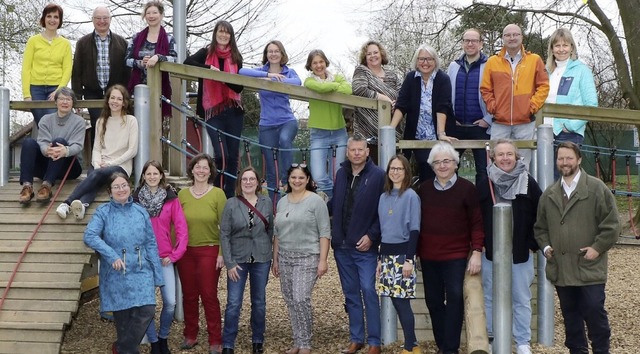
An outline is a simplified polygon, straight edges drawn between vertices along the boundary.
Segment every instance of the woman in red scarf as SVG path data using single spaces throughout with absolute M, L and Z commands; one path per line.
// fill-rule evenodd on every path
M 223 83 L 217 81 L 200 79 L 198 89 L 198 114 L 204 116 L 208 125 L 207 130 L 213 144 L 215 157 L 215 162 L 225 173 L 221 187 L 228 198 L 233 198 L 238 167 L 239 144 L 243 126 L 244 114 L 240 96 L 243 86 Z M 216 23 L 213 31 L 212 42 L 206 47 L 185 59 L 184 64 L 237 74 L 242 65 L 242 56 L 237 47 L 234 31 L 232 26 L 229 22 L 222 20 Z M 219 134 L 218 130 L 231 135 Z
M 147 22 L 148 26 L 134 36 L 128 46 L 126 54 L 126 65 L 132 68 L 131 76 L 128 86 L 129 93 L 133 96 L 135 86 L 139 84 L 147 84 L 147 68 L 153 67 L 158 62 L 167 61 L 176 62 L 177 58 L 176 45 L 174 37 L 166 32 L 162 26 L 162 22 L 164 14 L 164 5 L 158 1 L 150 1 L 145 4 L 142 14 L 143 19 Z M 171 98 L 171 88 L 168 73 L 164 72 L 162 75 L 162 94 L 166 97 Z M 163 117 L 171 117 L 171 106 L 163 102 L 162 107 L 162 113 Z

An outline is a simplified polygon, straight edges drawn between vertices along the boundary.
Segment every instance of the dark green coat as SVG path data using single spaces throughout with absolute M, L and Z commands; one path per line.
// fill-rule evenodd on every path
M 547 260 L 546 275 L 550 282 L 558 286 L 580 286 L 606 283 L 607 276 L 607 252 L 616 242 L 620 234 L 621 230 L 615 199 L 609 188 L 603 182 L 582 170 L 577 186 L 565 208 L 563 208 L 563 190 L 560 180 L 553 184 L 544 192 L 539 201 L 537 219 L 534 227 L 535 237 L 542 251 L 547 246 L 551 246 L 554 251 L 553 257 Z M 588 246 L 592 247 L 599 253 L 599 257 L 594 260 L 586 260 L 580 249 Z

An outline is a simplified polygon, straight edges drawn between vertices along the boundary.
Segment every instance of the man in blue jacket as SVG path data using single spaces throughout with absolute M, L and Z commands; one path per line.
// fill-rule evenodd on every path
M 343 162 L 337 173 L 333 188 L 333 197 L 328 203 L 329 212 L 332 217 L 332 238 L 331 242 L 345 299 L 345 307 L 349 317 L 350 343 L 341 353 L 348 354 L 356 353 L 365 346 L 365 323 L 364 316 L 366 315 L 368 354 L 379 354 L 381 342 L 380 336 L 381 328 L 379 299 L 376 291 L 375 278 L 377 264 L 378 248 L 380 241 L 380 228 L 377 209 L 379 198 L 383 191 L 385 180 L 385 172 L 370 160 L 366 140 L 358 136 L 349 138 L 347 145 L 347 161 Z
M 480 85 L 487 57 L 482 51 L 483 41 L 479 30 L 472 28 L 464 32 L 462 37 L 463 55 L 449 65 L 448 72 L 451 81 L 452 93 L 452 104 L 457 127 L 450 135 L 461 140 L 490 140 L 489 131 L 493 116 L 488 112 L 480 91 Z M 476 185 L 487 176 L 487 157 L 484 149 L 472 149 L 476 172 Z M 465 150 L 459 150 L 460 156 Z

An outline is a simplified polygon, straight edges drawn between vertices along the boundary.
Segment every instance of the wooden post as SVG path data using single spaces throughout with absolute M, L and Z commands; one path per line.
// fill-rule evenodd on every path
M 169 139 L 176 145 L 180 146 L 182 138 L 186 136 L 186 116 L 174 108 L 172 111 L 172 118 L 170 121 L 170 126 Z M 169 166 L 167 168 L 170 175 L 177 176 L 183 176 L 186 172 L 186 159 L 183 153 L 173 148 L 169 148 Z M 170 79 L 172 87 L 172 97 L 170 98 L 178 107 L 182 102 L 182 95 L 184 83 L 181 79 L 174 77 Z
M 481 274 L 471 275 L 467 272 L 464 279 L 463 288 L 465 319 L 465 326 L 467 346 L 467 352 L 470 354 L 487 354 L 489 351 L 489 344 L 486 326 L 486 321 L 483 290 L 482 285 Z
M 147 68 L 147 83 L 150 89 L 149 109 L 150 113 L 150 125 L 149 140 L 150 138 L 149 151 L 150 159 L 158 161 L 162 161 L 161 143 L 160 139 L 162 132 L 162 114 L 161 107 L 162 83 L 160 71 L 158 66 L 154 66 L 153 68 Z

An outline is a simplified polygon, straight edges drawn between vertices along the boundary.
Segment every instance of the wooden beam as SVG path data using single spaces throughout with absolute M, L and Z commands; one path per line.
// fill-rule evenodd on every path
M 436 140 L 400 140 L 397 145 L 398 148 L 403 149 L 417 149 L 415 148 L 424 149 L 433 148 L 438 141 Z M 455 149 L 485 149 L 487 141 L 483 140 L 459 140 L 451 142 Z M 513 143 L 519 148 L 523 148 L 534 149 L 538 146 L 536 140 L 518 140 Z
M 551 104 L 545 104 L 537 115 L 537 121 L 541 121 L 540 117 L 558 117 L 572 119 L 580 119 L 592 122 L 599 122 L 636 125 L 640 124 L 640 110 L 604 108 L 600 107 L 571 105 Z
M 157 161 L 162 161 L 161 143 L 160 139 L 162 135 L 162 121 L 161 98 L 162 92 L 161 75 L 159 67 L 157 65 L 152 68 L 147 68 L 147 83 L 150 89 L 149 109 L 150 115 L 150 133 L 149 131 L 150 144 L 149 148 L 150 158 Z

